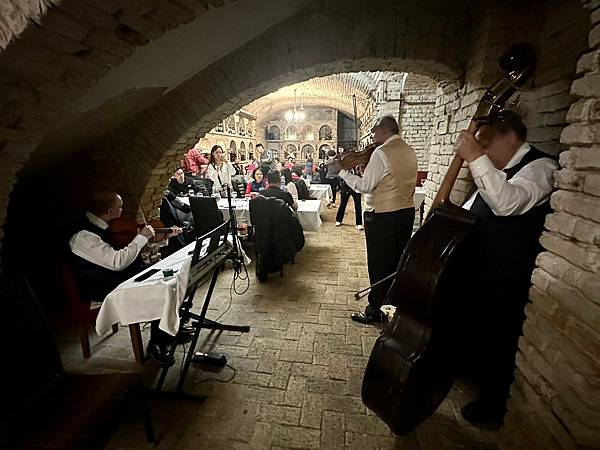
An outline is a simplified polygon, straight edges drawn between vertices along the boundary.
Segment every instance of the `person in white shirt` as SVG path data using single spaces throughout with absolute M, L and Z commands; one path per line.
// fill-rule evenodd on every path
M 308 198 L 308 184 L 305 180 L 301 178 L 302 170 L 298 168 L 291 170 L 286 168 L 282 170 L 281 174 L 284 178 L 285 185 L 286 189 L 292 196 L 296 205 L 300 199 L 300 194 L 298 188 L 297 182 L 303 184 L 305 188 L 303 190 L 306 196 L 301 199 L 306 201 Z M 298 186 L 302 188 L 302 185 Z
M 477 190 L 463 206 L 478 217 L 473 234 L 473 267 L 469 269 L 469 291 L 473 295 L 470 308 L 475 329 L 470 329 L 468 343 L 473 345 L 473 360 L 478 361 L 479 394 L 476 400 L 466 405 L 462 410 L 463 417 L 474 423 L 500 421 L 506 412 L 506 401 L 513 378 L 518 339 L 521 332 L 535 258 L 542 249 L 539 241 L 546 215 L 551 212 L 549 201 L 553 186 L 553 173 L 559 167 L 554 158 L 536 149 L 526 142 L 526 128 L 519 116 L 511 111 L 502 111 L 492 123 L 481 128 L 476 135 L 466 131 L 461 132 L 455 152 L 469 164 Z
M 86 219 L 78 231 L 71 237 L 69 244 L 72 254 L 70 263 L 74 273 L 80 295 L 84 298 L 94 301 L 103 301 L 108 294 L 122 282 L 146 268 L 139 256 L 142 249 L 154 235 L 153 227 L 147 225 L 143 227 L 127 246 L 118 250 L 110 244 L 109 223 L 121 216 L 123 203 L 121 198 L 116 192 L 102 191 L 92 195 L 89 203 L 88 210 L 85 214 Z M 172 356 L 168 355 L 167 345 L 171 338 L 158 328 L 158 320 L 152 323 L 151 338 L 148 349 L 149 353 L 161 364 L 171 364 L 173 360 Z M 182 230 L 177 227 L 172 227 L 172 232 L 168 234 L 167 238 L 180 234 Z
M 213 183 L 213 193 L 219 193 L 223 198 L 225 195 L 225 187 L 227 186 L 232 187 L 232 181 L 231 179 L 236 173 L 235 169 L 231 163 L 225 160 L 224 156 L 224 152 L 221 146 L 218 145 L 214 145 L 211 150 L 208 167 L 207 168 L 207 176 Z
M 351 190 L 363 194 L 372 194 L 369 209 L 364 212 L 364 219 L 369 277 L 372 285 L 396 271 L 402 252 L 411 235 L 415 214 L 413 199 L 417 175 L 417 163 L 415 151 L 400 138 L 398 124 L 392 116 L 384 116 L 378 119 L 372 130 L 374 142 L 378 145 L 367 164 L 362 177 L 341 169 L 338 159 L 328 163 L 328 172 L 339 173 L 339 177 L 343 179 Z M 353 313 L 351 319 L 362 323 L 375 323 L 381 320 L 380 308 L 391 285 L 391 280 L 370 289 L 369 302 L 364 312 Z

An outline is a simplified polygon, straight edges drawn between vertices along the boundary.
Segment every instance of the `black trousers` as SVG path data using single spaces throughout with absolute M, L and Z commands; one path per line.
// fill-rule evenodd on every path
M 167 345 L 171 344 L 173 340 L 173 336 L 163 331 L 159 328 L 159 324 L 160 320 L 155 320 L 150 322 L 151 326 L 150 339 L 154 342 L 159 345 Z
M 342 190 L 340 194 L 341 198 L 340 206 L 336 215 L 336 221 L 341 223 L 344 217 L 346 208 L 350 197 L 352 197 L 354 201 L 355 211 L 355 215 L 356 225 L 362 225 L 362 213 L 361 194 L 353 191 L 346 191 Z
M 472 361 L 477 361 L 477 366 L 473 371 L 480 388 L 478 399 L 492 408 L 499 409 L 505 408 L 505 404 L 509 394 L 509 388 L 512 383 L 519 338 L 522 334 L 522 328 L 525 317 L 524 309 L 527 303 L 531 272 L 533 268 L 523 270 L 523 276 L 507 276 L 500 278 L 492 276 L 482 276 L 480 287 L 476 290 L 479 294 L 472 299 L 471 313 L 474 317 L 471 321 L 473 328 L 470 342 L 467 341 L 473 351 L 468 355 Z M 499 278 L 503 283 L 498 283 Z
M 337 191 L 339 187 L 339 182 L 340 182 L 339 178 L 335 177 L 336 178 L 325 178 L 325 179 L 324 183 L 330 185 L 332 190 L 332 202 L 335 203 L 337 194 Z
M 396 211 L 384 213 L 365 212 L 364 216 L 369 278 L 371 285 L 396 271 L 402 252 L 411 236 L 415 215 L 415 208 L 407 208 Z M 379 309 L 383 303 L 392 281 L 391 280 L 371 289 L 369 296 L 369 304 L 366 308 L 365 314 L 378 317 L 380 313 Z

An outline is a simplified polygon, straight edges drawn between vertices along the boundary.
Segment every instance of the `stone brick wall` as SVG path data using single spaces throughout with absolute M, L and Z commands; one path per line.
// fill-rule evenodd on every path
M 417 155 L 418 167 L 420 171 L 428 170 L 429 162 L 430 158 L 429 149 L 431 138 L 434 131 L 434 112 L 436 93 L 436 83 L 428 77 L 416 74 L 408 74 L 404 82 L 402 94 L 402 99 L 400 103 L 400 118 L 399 123 L 401 136 L 407 143 L 413 147 Z
M 598 384 L 600 369 L 600 202 L 600 41 L 600 3 L 585 0 L 584 5 L 590 15 L 593 27 L 589 34 L 589 49 L 578 59 L 576 79 L 570 86 L 570 95 L 575 101 L 571 104 L 566 119 L 569 125 L 560 131 L 560 143 L 569 149 L 560 155 L 561 170 L 555 176 L 557 190 L 550 199 L 555 212 L 546 218 L 547 231 L 542 235 L 541 241 L 546 250 L 538 258 L 533 276 L 524 334 L 519 343 L 520 349 L 517 359 L 516 381 L 512 386 L 506 425 L 502 431 L 502 443 L 507 448 L 600 448 L 600 390 Z M 550 118 L 546 124 L 552 130 L 554 117 L 562 117 L 565 93 L 556 93 L 545 105 L 556 107 L 545 115 Z M 554 22 L 559 28 L 571 22 L 564 9 L 555 11 Z M 554 44 L 553 50 L 564 55 L 566 49 Z

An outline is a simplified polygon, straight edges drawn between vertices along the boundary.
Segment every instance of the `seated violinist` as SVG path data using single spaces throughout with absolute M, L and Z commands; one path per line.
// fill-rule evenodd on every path
M 89 203 L 88 210 L 85 214 L 85 218 L 78 231 L 71 238 L 69 242 L 71 253 L 71 264 L 81 296 L 92 301 L 103 301 L 108 294 L 122 282 L 146 268 L 140 257 L 141 250 L 155 234 L 152 226 L 144 226 L 123 249 L 117 250 L 109 243 L 110 239 L 108 229 L 111 221 L 120 217 L 122 212 L 123 201 L 116 192 L 103 191 L 93 195 Z M 167 346 L 173 338 L 158 328 L 158 321 L 153 321 L 151 329 L 151 336 L 148 353 L 161 364 L 170 365 L 175 360 L 169 355 Z M 166 237 L 178 236 L 182 230 L 177 227 L 172 227 L 172 231 Z

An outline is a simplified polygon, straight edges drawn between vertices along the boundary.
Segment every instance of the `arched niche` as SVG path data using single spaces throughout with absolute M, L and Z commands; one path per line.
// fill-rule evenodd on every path
M 281 135 L 280 128 L 276 125 L 271 125 L 268 129 L 268 134 L 267 139 L 270 140 L 279 140 L 281 139 Z
M 319 140 L 332 140 L 332 137 L 333 133 L 331 127 L 328 125 L 324 125 L 320 127 L 319 132 Z

